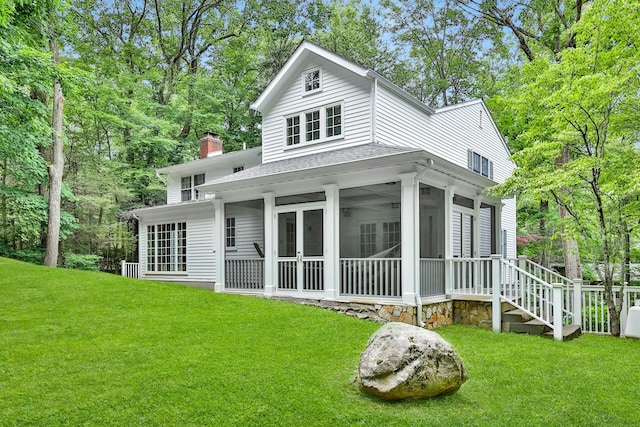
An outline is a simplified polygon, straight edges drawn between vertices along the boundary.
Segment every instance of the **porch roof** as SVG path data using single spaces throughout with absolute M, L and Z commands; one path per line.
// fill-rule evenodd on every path
M 416 163 L 445 174 L 453 176 L 475 186 L 484 188 L 496 184 L 490 180 L 421 149 L 392 146 L 374 143 L 366 144 L 266 163 L 246 169 L 240 172 L 218 178 L 197 187 L 199 191 L 210 193 L 232 190 L 322 175 L 341 173 L 345 171 L 355 171 L 396 164 Z
M 131 214 L 138 215 L 144 215 L 160 213 L 164 214 L 170 212 L 185 212 L 213 205 L 214 198 L 208 198 L 210 199 L 198 200 L 194 200 L 183 202 L 170 204 L 166 204 L 135 209 L 130 211 Z

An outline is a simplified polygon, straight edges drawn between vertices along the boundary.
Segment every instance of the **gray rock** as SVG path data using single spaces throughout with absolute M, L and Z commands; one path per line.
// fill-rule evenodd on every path
M 468 378 L 468 372 L 452 346 L 437 333 L 411 325 L 397 322 L 392 322 L 384 325 L 372 335 L 364 351 L 360 357 L 358 372 L 358 382 L 361 390 L 386 400 L 418 399 L 455 393 Z

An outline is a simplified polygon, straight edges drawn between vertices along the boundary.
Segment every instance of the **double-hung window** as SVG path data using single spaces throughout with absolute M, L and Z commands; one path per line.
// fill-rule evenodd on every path
M 226 241 L 226 245 L 225 245 L 227 249 L 236 249 L 236 217 L 227 217 L 226 220 L 225 235 Z
M 292 116 L 286 119 L 286 145 L 289 146 L 296 145 L 300 143 L 300 115 Z
M 296 146 L 307 143 L 321 142 L 325 140 L 329 140 L 341 137 L 343 134 L 343 107 L 341 103 L 336 103 L 292 115 L 285 118 L 285 143 L 287 147 Z
M 171 223 L 151 225 L 147 225 L 147 272 L 182 272 L 186 271 L 187 264 L 186 239 L 186 222 L 178 222 L 176 223 Z
M 308 142 L 318 140 L 320 139 L 320 110 L 316 110 L 309 112 L 305 113 L 305 141 Z
M 493 179 L 493 165 L 492 161 L 476 152 L 472 150 L 468 150 L 468 169 L 473 171 L 481 175 L 490 179 Z
M 182 177 L 181 180 L 181 201 L 197 200 L 199 197 L 199 192 L 195 187 L 199 185 L 204 184 L 205 180 L 205 174 L 197 174 L 197 175 Z

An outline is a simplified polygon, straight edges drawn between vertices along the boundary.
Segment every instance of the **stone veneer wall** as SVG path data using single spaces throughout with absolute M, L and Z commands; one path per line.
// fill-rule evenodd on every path
M 489 301 L 456 300 L 453 303 L 453 313 L 454 311 L 453 321 L 455 324 L 474 325 L 489 328 L 492 326 L 492 303 Z
M 422 309 L 422 319 L 427 329 L 435 329 L 442 326 L 456 324 L 475 325 L 490 328 L 491 324 L 492 305 L 490 301 L 453 300 L 431 303 L 424 303 Z M 391 322 L 401 322 L 417 326 L 417 307 L 413 306 L 378 304 L 374 303 L 361 303 L 315 300 L 280 297 L 271 297 L 279 300 L 290 301 L 305 305 L 315 306 L 362 319 L 372 320 L 380 323 Z

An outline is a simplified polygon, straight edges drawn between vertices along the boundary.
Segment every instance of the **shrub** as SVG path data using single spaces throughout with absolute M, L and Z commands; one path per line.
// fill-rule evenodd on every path
M 99 271 L 97 263 L 101 258 L 100 256 L 88 254 L 80 254 L 66 253 L 64 256 L 64 268 L 83 270 L 95 271 Z

